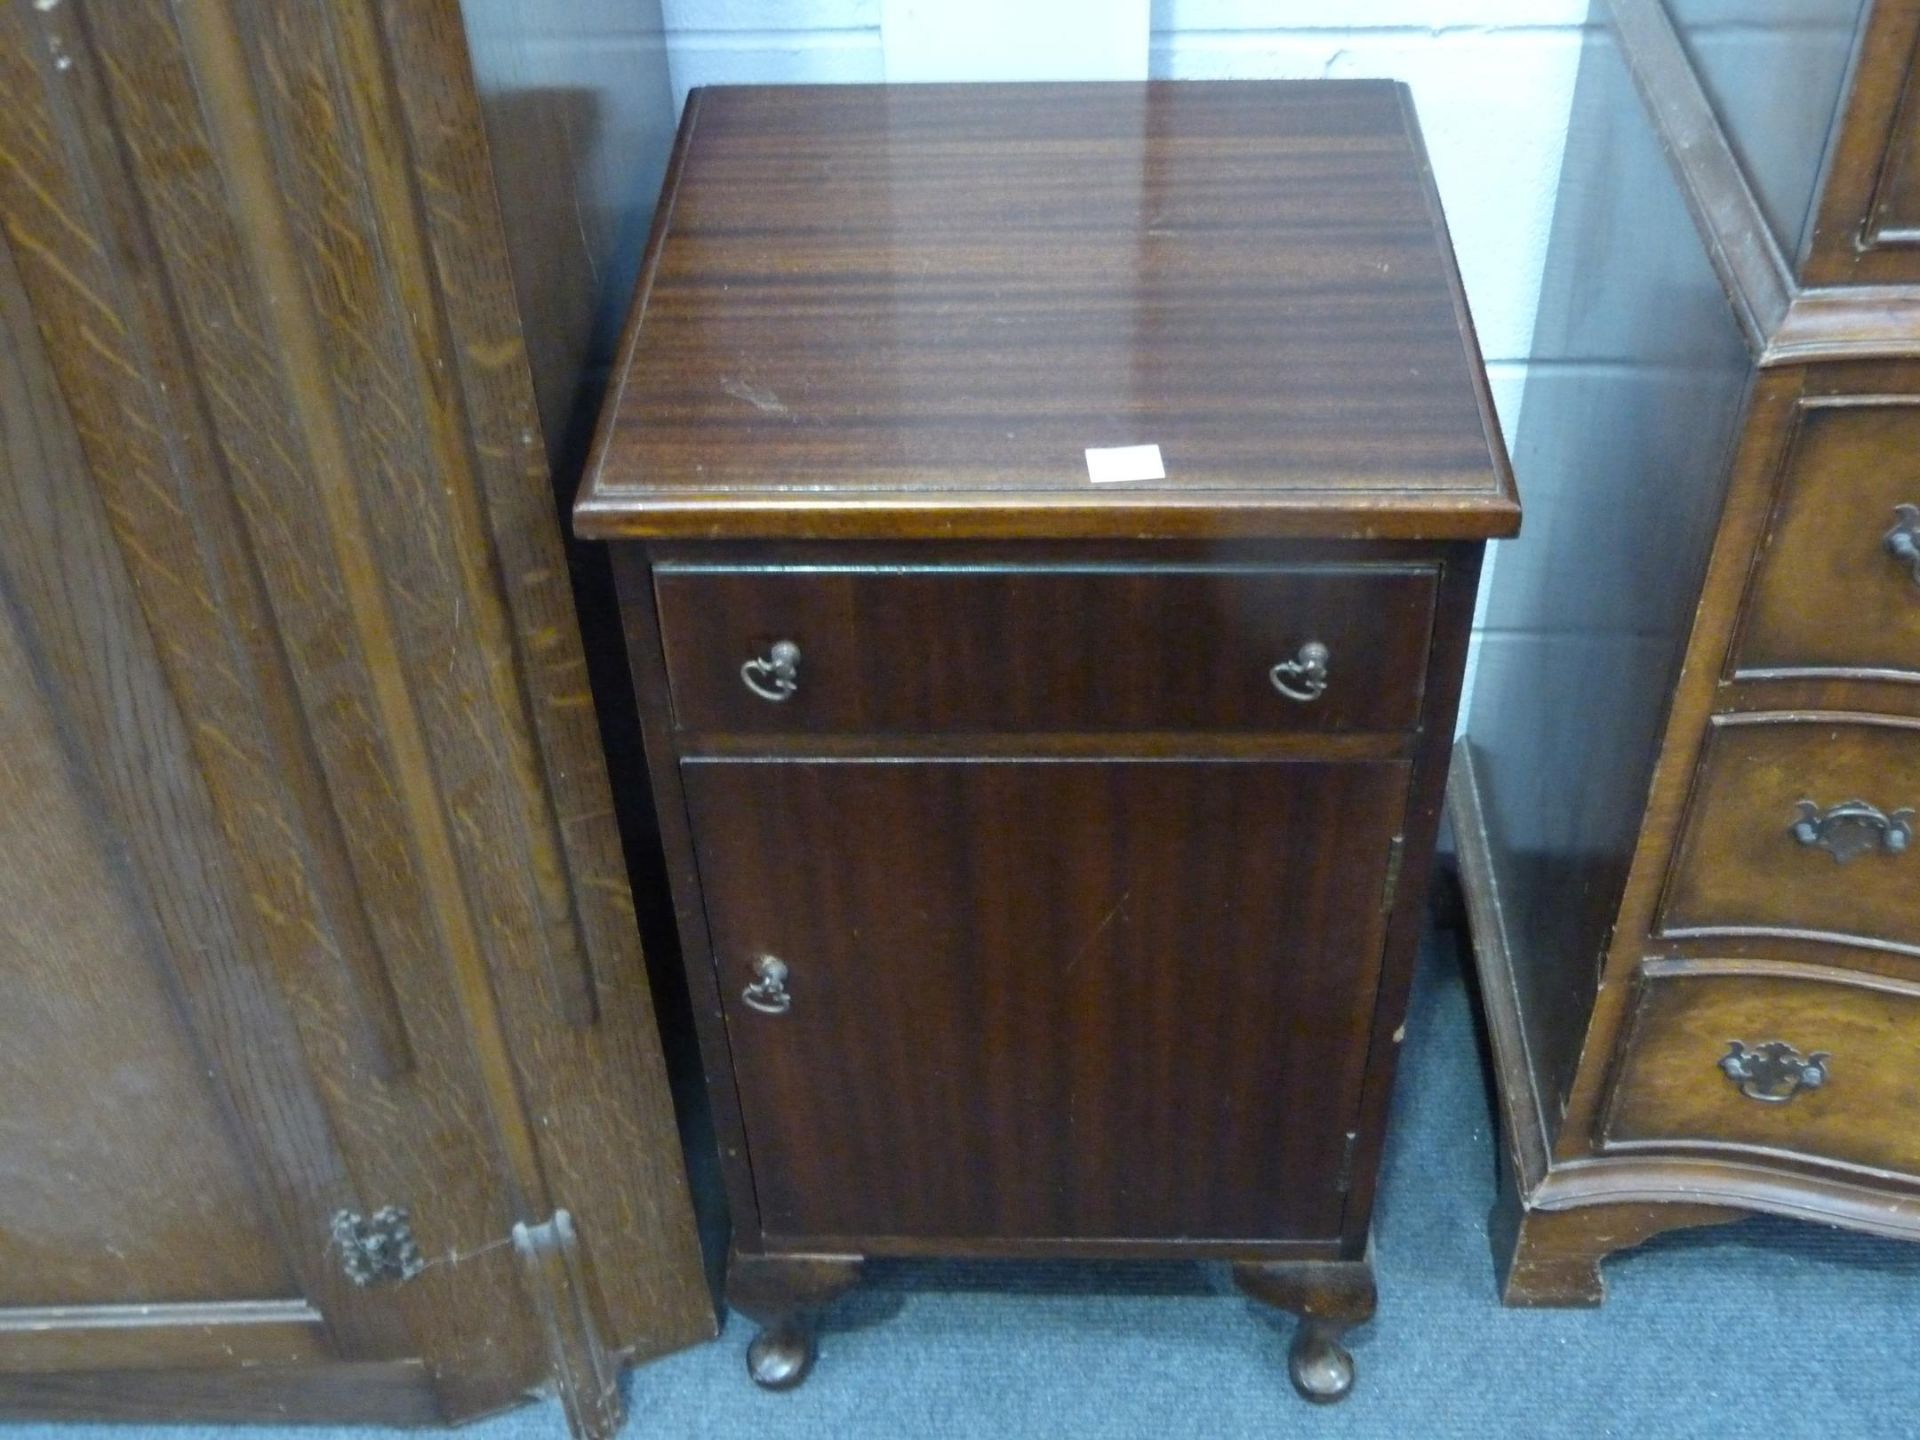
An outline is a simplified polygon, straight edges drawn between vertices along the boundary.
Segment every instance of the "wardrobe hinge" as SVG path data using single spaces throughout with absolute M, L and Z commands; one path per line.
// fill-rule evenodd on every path
M 1337 1176 L 1336 1187 L 1339 1194 L 1345 1194 L 1350 1190 L 1358 1138 L 1358 1131 L 1346 1132 L 1343 1152 Z
M 569 1212 L 562 1207 L 541 1225 L 514 1224 L 511 1236 L 526 1286 L 547 1341 L 551 1380 L 575 1436 L 612 1436 L 620 1429 L 625 1409 L 619 1385 L 620 1367 L 613 1348 L 608 1345 L 578 1236 Z
M 1382 906 L 1383 913 L 1391 911 L 1394 905 L 1401 873 L 1404 848 L 1404 836 L 1396 833 L 1390 841 Z

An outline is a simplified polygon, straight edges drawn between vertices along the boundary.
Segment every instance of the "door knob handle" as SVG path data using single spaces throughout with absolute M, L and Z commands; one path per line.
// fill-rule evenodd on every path
M 784 702 L 794 694 L 798 687 L 798 670 L 801 654 L 798 646 L 790 640 L 781 640 L 772 645 L 766 656 L 750 659 L 741 666 L 740 674 L 745 685 L 762 699 L 776 703 Z
M 790 970 L 784 962 L 771 955 L 762 955 L 754 964 L 755 979 L 743 989 L 741 999 L 750 1007 L 763 1013 L 777 1015 L 786 1013 L 791 1009 L 792 997 L 785 984 Z
M 1920 584 L 1920 505 L 1905 503 L 1896 506 L 1894 511 L 1895 525 L 1884 535 L 1883 544 L 1888 554 L 1908 568 L 1916 584 Z
M 1300 647 L 1295 659 L 1274 664 L 1268 675 L 1275 689 L 1285 697 L 1301 703 L 1309 703 L 1319 698 L 1328 687 L 1330 652 L 1326 645 L 1318 641 L 1310 641 Z

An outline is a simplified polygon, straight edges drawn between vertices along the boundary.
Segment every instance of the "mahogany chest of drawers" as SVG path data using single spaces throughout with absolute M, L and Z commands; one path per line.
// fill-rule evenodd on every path
M 1912 838 L 1920 791 L 1920 242 L 1920 5 L 1910 0 L 1807 0 L 1785 8 L 1688 0 L 1609 0 L 1582 62 L 1516 457 L 1530 485 L 1534 529 L 1498 562 L 1453 812 L 1504 1103 L 1507 1182 L 1492 1231 L 1505 1297 L 1514 1304 L 1598 1304 L 1603 1257 L 1664 1229 L 1766 1211 L 1920 1239 L 1920 858 Z
M 733 1213 L 729 1301 L 764 1323 L 749 1364 L 763 1385 L 797 1384 L 814 1355 L 807 1312 L 854 1282 L 862 1258 L 885 1255 L 1220 1257 L 1249 1292 L 1303 1315 L 1291 1371 L 1305 1394 L 1338 1399 L 1352 1379 L 1339 1336 L 1374 1308 L 1367 1242 L 1373 1188 L 1484 538 L 1514 531 L 1519 512 L 1407 94 L 1385 83 L 710 90 L 690 99 L 577 529 L 613 542 L 631 658 Z

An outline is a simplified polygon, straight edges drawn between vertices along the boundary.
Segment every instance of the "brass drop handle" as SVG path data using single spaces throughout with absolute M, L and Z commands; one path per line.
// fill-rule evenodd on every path
M 744 684 L 755 694 L 768 702 L 780 703 L 791 697 L 798 688 L 798 670 L 801 654 L 798 646 L 790 640 L 781 640 L 772 645 L 765 657 L 749 659 L 741 667 L 740 673 Z
M 1741 1040 L 1731 1040 L 1727 1053 L 1718 1060 L 1718 1067 L 1746 1098 L 1765 1104 L 1786 1104 L 1803 1091 L 1818 1089 L 1828 1080 L 1830 1053 L 1817 1051 L 1805 1056 L 1785 1042 L 1772 1041 L 1750 1048 Z
M 790 968 L 782 961 L 771 955 L 761 955 L 754 964 L 755 979 L 742 990 L 742 999 L 749 1007 L 770 1015 L 786 1014 L 792 1007 L 792 997 L 786 986 Z
M 1875 848 L 1888 855 L 1902 855 L 1911 845 L 1914 810 L 1908 807 L 1889 813 L 1861 800 L 1851 800 L 1823 809 L 1812 800 L 1802 799 L 1788 833 L 1801 845 L 1825 849 L 1840 865 Z
M 1310 641 L 1300 647 L 1295 659 L 1274 664 L 1268 675 L 1275 689 L 1285 697 L 1301 703 L 1309 703 L 1319 698 L 1328 686 L 1330 651 L 1326 645 L 1318 641 Z
M 1884 536 L 1884 549 L 1896 560 L 1908 568 L 1915 583 L 1920 585 L 1920 504 L 1899 504 L 1894 508 L 1895 524 Z

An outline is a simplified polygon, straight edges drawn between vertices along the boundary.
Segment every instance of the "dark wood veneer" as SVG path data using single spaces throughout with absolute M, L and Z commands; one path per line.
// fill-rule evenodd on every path
M 1518 511 L 1482 378 L 1459 363 L 1466 310 L 1404 93 L 1386 82 L 1352 82 L 1333 95 L 1310 83 L 708 89 L 691 96 L 663 206 L 672 217 L 650 251 L 622 368 L 575 524 L 587 536 L 1129 537 L 1289 535 L 1468 537 L 1513 531 Z M 1085 448 L 1158 443 L 1167 481 L 1090 486 Z
M 1216 1256 L 1236 1262 L 1248 1293 L 1302 1313 L 1292 1373 L 1310 1399 L 1339 1399 L 1352 1379 L 1339 1334 L 1371 1315 L 1370 1209 L 1484 537 L 1512 532 L 1516 502 L 1405 92 L 1371 83 L 700 91 L 690 104 L 593 471 L 575 511 L 581 533 L 610 537 L 735 1225 L 731 1300 L 765 1327 L 748 1356 L 760 1384 L 798 1384 L 813 1359 L 807 1316 L 876 1254 Z M 1085 447 L 1159 443 L 1166 481 L 1092 485 Z M 1275 673 L 1315 641 L 1328 649 L 1325 690 L 1288 699 Z
M 1438 575 L 1435 567 L 1332 567 L 1168 566 L 1148 563 L 986 567 L 949 564 L 735 568 L 662 564 L 654 573 L 676 723 L 687 730 L 743 733 L 1077 731 L 1401 731 L 1417 723 Z M 740 667 L 784 638 L 800 645 L 798 691 L 775 707 L 741 685 Z M 1276 691 L 1270 669 L 1312 643 L 1323 643 L 1331 653 L 1327 691 L 1309 704 Z
M 1399 835 L 1409 769 L 1404 764 L 1191 762 L 1159 761 L 689 762 L 683 770 L 767 1243 L 806 1250 L 817 1236 L 1338 1238 L 1345 1198 L 1337 1181 L 1357 1111 L 1375 973 L 1352 958 L 1380 952 L 1391 836 Z M 792 966 L 793 1011 L 768 1017 L 740 1000 L 755 957 L 770 952 Z

